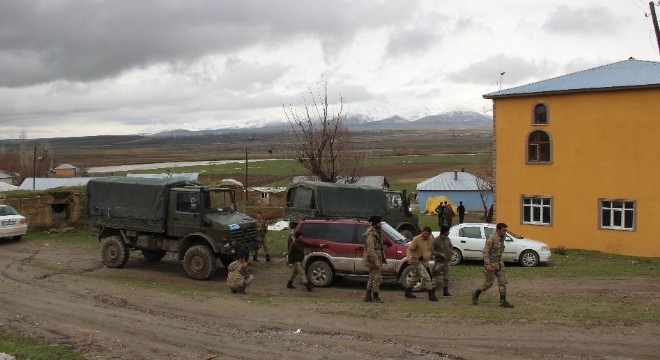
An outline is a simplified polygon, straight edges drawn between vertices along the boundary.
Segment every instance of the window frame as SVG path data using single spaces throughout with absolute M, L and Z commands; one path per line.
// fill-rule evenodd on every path
M 526 164 L 553 164 L 553 142 L 552 137 L 548 131 L 535 129 L 529 132 L 526 137 L 525 146 L 525 160 Z M 542 151 L 542 144 L 546 144 L 546 142 L 539 141 L 537 142 L 530 142 L 530 138 L 536 133 L 541 133 L 546 134 L 548 138 L 547 142 L 548 148 L 548 160 L 540 160 Z M 536 160 L 531 159 L 532 152 L 530 150 L 533 145 L 535 149 Z
M 532 107 L 532 112 L 531 121 L 532 125 L 537 126 L 546 126 L 549 124 L 550 120 L 550 111 L 548 106 L 546 102 L 541 101 L 536 102 Z M 545 122 L 543 123 L 537 121 L 536 110 L 538 106 L 543 106 L 545 109 Z
M 633 199 L 613 198 L 598 198 L 598 228 L 602 230 L 629 231 L 636 231 L 637 223 L 637 201 Z M 610 225 L 606 226 L 603 224 L 604 218 L 603 214 L 605 209 L 603 204 L 607 202 L 621 202 L 623 206 L 620 211 L 619 209 L 612 206 L 609 207 L 610 213 Z M 632 223 L 630 228 L 625 226 L 625 213 L 627 210 L 632 212 Z M 622 213 L 620 218 L 621 226 L 611 225 L 614 221 L 614 211 L 620 212 Z M 632 203 L 630 208 L 626 208 L 626 203 Z
M 520 200 L 520 222 L 525 225 L 544 226 L 553 226 L 553 214 L 554 200 L 552 196 L 548 195 L 534 195 L 522 194 Z M 539 221 L 534 221 L 534 209 L 539 208 Z M 540 204 L 534 204 L 533 201 L 538 199 L 542 200 L 548 200 L 549 203 L 546 205 L 542 203 Z M 526 209 L 529 208 L 531 212 L 529 214 L 529 221 L 525 221 Z M 549 219 L 547 223 L 543 220 L 546 207 Z M 525 204 L 525 200 L 530 200 L 530 204 Z

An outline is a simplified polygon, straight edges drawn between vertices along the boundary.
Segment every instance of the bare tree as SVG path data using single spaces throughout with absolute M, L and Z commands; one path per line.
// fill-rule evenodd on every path
M 478 165 L 476 172 L 476 178 L 475 180 L 476 184 L 484 211 L 483 219 L 487 222 L 493 221 L 492 220 L 493 205 L 491 205 L 489 210 L 488 203 L 488 198 L 493 199 L 494 195 L 495 180 L 492 163 L 492 157 L 490 159 Z
M 350 134 L 346 127 L 347 114 L 344 110 L 344 99 L 340 95 L 337 113 L 331 113 L 327 90 L 327 81 L 323 80 L 316 92 L 309 88 L 307 96 L 303 95 L 304 104 L 299 107 L 291 105 L 283 107 L 292 130 L 290 140 L 293 147 L 296 160 L 312 175 L 317 176 L 322 182 L 336 182 L 340 180 L 349 183 L 357 181 L 360 177 L 361 161 L 353 146 Z
M 5 154 L 8 158 L 13 160 L 14 168 L 12 170 L 19 174 L 19 183 L 28 177 L 43 177 L 48 175 L 49 169 L 53 166 L 54 151 L 48 142 L 44 141 L 40 143 L 29 144 L 26 131 L 24 129 L 19 136 L 21 142 L 16 154 Z

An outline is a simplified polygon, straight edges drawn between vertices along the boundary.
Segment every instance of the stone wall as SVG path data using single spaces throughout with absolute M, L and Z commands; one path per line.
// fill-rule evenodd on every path
M 28 221 L 28 227 L 31 229 L 48 229 L 69 226 L 82 226 L 84 220 L 85 198 L 84 194 L 67 191 L 54 191 L 45 194 L 41 193 L 32 197 L 8 198 L 0 198 L 0 204 L 5 204 L 13 207 L 22 215 L 26 217 Z

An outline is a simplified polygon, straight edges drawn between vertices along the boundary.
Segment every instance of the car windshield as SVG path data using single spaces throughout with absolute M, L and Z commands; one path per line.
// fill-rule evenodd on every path
M 520 239 L 523 237 L 521 236 L 519 236 L 514 233 L 511 233 L 513 232 L 507 230 L 507 234 L 511 237 L 513 238 Z
M 18 214 L 15 209 L 9 206 L 1 206 L 0 209 L 0 216 L 15 215 L 17 215 Z
M 381 224 L 381 230 L 391 239 L 395 242 L 399 244 L 403 244 L 404 243 L 409 242 L 409 240 L 405 238 L 405 237 L 392 227 L 388 224 L 383 222 Z
M 229 191 L 224 190 L 216 191 L 212 190 L 204 193 L 205 198 L 206 210 L 208 212 L 225 212 L 234 210 L 234 203 L 233 194 Z

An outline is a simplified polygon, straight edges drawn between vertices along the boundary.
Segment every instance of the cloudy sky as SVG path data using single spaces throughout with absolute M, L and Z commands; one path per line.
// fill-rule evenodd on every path
M 300 104 L 303 94 L 326 78 L 332 103 L 342 94 L 348 112 L 378 119 L 399 114 L 410 119 L 460 108 L 487 112 L 492 105 L 480 95 L 499 89 L 500 73 L 505 88 L 634 57 L 643 60 L 660 61 L 646 0 L 514 0 L 500 1 L 430 0 L 226 0 L 0 0 L 0 139 L 17 138 L 23 130 L 29 138 L 148 133 L 177 128 L 200 129 L 257 124 L 266 121 L 285 121 L 283 105 Z

